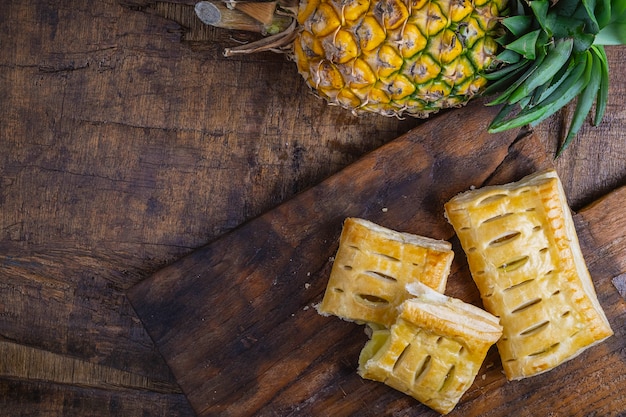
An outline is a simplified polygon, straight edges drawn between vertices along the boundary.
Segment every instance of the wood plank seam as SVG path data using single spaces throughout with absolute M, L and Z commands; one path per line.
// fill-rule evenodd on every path
M 51 382 L 69 385 L 103 389 L 124 390 L 143 390 L 167 394 L 181 394 L 180 388 L 174 384 L 152 380 L 144 376 L 55 353 L 7 341 L 0 341 L 0 377 Z

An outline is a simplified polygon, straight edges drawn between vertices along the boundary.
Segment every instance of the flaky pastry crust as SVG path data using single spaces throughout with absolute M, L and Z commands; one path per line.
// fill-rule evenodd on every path
M 398 308 L 410 295 L 406 289 L 406 285 L 413 282 L 420 282 L 437 291 L 444 292 L 452 260 L 454 255 L 449 242 L 391 230 L 364 219 L 347 218 L 344 223 L 338 248 L 323 300 L 318 306 L 318 312 L 323 315 L 335 315 L 346 320 L 362 323 L 374 323 L 387 327 L 391 326 L 398 314 Z
M 582 255 L 572 217 L 561 182 L 553 169 L 530 175 L 517 182 L 499 186 L 491 186 L 468 191 L 453 198 L 445 205 L 445 213 L 456 232 L 467 258 L 472 276 L 480 292 L 484 307 L 499 318 L 504 329 L 502 338 L 497 344 L 506 376 L 510 380 L 521 379 L 548 371 L 579 354 L 613 334 L 607 319 L 597 298 L 593 283 Z
M 359 374 L 364 378 L 382 382 L 389 386 L 407 394 L 440 413 L 447 414 L 453 409 L 473 382 L 489 349 L 501 337 L 502 329 L 496 317 L 479 308 L 456 299 L 437 293 L 421 284 L 416 284 L 422 287 L 419 295 L 402 303 L 401 313 L 396 322 L 390 329 L 375 330 L 370 340 L 362 350 L 359 360 Z

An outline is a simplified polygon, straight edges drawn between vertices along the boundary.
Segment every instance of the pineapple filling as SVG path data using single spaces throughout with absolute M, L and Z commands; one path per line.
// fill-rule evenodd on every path
M 380 356 L 386 349 L 382 349 L 388 342 L 390 338 L 390 331 L 387 329 L 374 329 L 370 338 L 361 351 L 358 362 L 360 368 L 364 367 L 365 363 L 371 359 Z

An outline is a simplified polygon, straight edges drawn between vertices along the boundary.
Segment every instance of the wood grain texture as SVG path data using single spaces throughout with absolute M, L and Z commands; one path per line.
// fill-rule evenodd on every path
M 199 416 L 282 415 L 436 415 L 433 411 L 388 387 L 360 379 L 356 373 L 358 354 L 366 339 L 361 326 L 318 315 L 315 308 L 324 291 L 343 220 L 350 215 L 367 218 L 397 230 L 454 240 L 439 207 L 453 195 L 469 187 L 515 180 L 526 174 L 551 165 L 545 157 L 532 162 L 537 143 L 534 135 L 512 143 L 508 158 L 477 137 L 468 151 L 482 163 L 453 176 L 456 159 L 432 158 L 443 142 L 438 137 L 424 138 L 418 128 L 358 161 L 338 174 L 231 233 L 156 273 L 133 288 L 129 297 Z M 577 214 L 575 222 L 582 235 L 580 239 L 601 302 L 616 334 L 607 341 L 546 374 L 515 382 L 506 382 L 496 350 L 492 348 L 473 385 L 452 415 L 466 416 L 539 415 L 587 415 L 596 411 L 604 415 L 621 415 L 626 397 L 625 358 L 626 306 L 610 279 L 626 270 L 622 201 L 626 198 L 625 186 Z M 471 280 L 464 257 L 455 240 L 457 254 L 446 293 L 480 306 L 481 300 Z M 381 188 L 389 191 L 385 203 L 378 203 Z M 576 393 L 556 401 L 555 396 L 574 389 Z M 452 144 L 441 154 L 454 155 Z
M 498 180 L 511 181 L 536 170 L 548 167 L 551 161 L 536 152 L 537 140 L 533 135 L 514 143 L 514 137 L 495 137 L 459 132 L 454 113 L 440 118 L 441 133 L 432 135 L 429 122 L 375 151 L 324 182 L 166 268 L 131 289 L 130 299 L 199 416 L 278 415 L 431 415 L 432 411 L 393 391 L 360 379 L 356 374 L 356 361 L 365 339 L 362 327 L 317 315 L 314 306 L 320 301 L 327 281 L 343 220 L 348 216 L 363 217 L 395 229 L 446 240 L 454 237 L 442 213 L 443 203 L 458 192 Z M 509 415 L 523 408 L 530 415 L 546 415 L 557 408 L 566 413 L 600 409 L 609 415 L 621 411 L 626 383 L 621 376 L 626 370 L 623 361 L 624 304 L 620 302 L 606 272 L 598 267 L 599 291 L 619 335 L 578 362 L 566 365 L 544 377 L 507 384 L 493 348 L 480 377 L 455 415 Z M 481 305 L 459 249 L 447 292 L 457 297 Z M 587 219 L 597 228 L 601 241 L 583 241 L 588 252 L 604 244 L 617 243 L 616 259 L 624 257 L 623 249 L 614 237 L 602 234 L 604 226 L 623 234 L 625 230 L 618 220 L 598 222 L 592 210 Z M 546 391 L 558 392 L 572 386 L 571 374 L 576 374 L 593 392 L 556 405 Z M 469 124 L 479 123 L 489 111 L 482 107 L 470 105 L 472 117 L 465 120 Z M 612 198 L 611 210 L 621 210 L 616 202 L 625 196 L 626 188 Z M 602 369 L 602 361 L 610 361 L 611 370 L 601 377 L 594 375 Z M 607 383 L 615 384 L 618 394 L 607 388 Z
M 0 406 L 3 414 L 14 416 L 143 416 L 190 416 L 194 413 L 126 297 L 126 290 L 160 269 L 312 186 L 366 154 L 422 123 L 418 120 L 355 116 L 328 106 L 309 93 L 289 60 L 273 54 L 224 59 L 222 49 L 253 37 L 243 33 L 232 34 L 199 25 L 192 12 L 192 1 L 110 0 L 95 2 L 83 0 L 6 0 L 0 8 L 0 187 L 0 341 L 13 353 L 0 375 Z M 626 115 L 623 47 L 607 50 L 613 75 L 607 123 L 596 129 L 587 128 L 574 150 L 556 161 L 577 209 L 626 181 L 624 128 Z M 562 121 L 557 116 L 536 129 L 542 143 L 539 150 L 548 156 Z M 146 382 L 148 388 L 105 386 L 111 374 Z M 71 369 L 78 369 L 82 378 L 72 379 Z
M 153 415 L 180 416 L 193 416 L 188 404 L 183 395 L 162 393 L 146 390 L 133 390 L 127 391 L 108 388 L 100 389 L 70 384 L 58 384 L 48 380 L 41 381 L 32 378 L 22 379 L 15 379 L 4 376 L 0 381 L 0 394 L 2 398 L 3 414 L 10 416 L 40 416 L 97 417 L 105 415 L 116 416 L 136 415 L 140 416 Z
M 373 152 L 341 172 L 264 215 L 255 219 L 211 245 L 195 252 L 133 288 L 131 295 L 132 302 L 198 414 L 209 415 L 226 410 L 228 415 L 250 415 L 260 411 L 281 390 L 300 378 L 302 373 L 314 362 L 321 361 L 319 370 L 335 378 L 322 358 L 333 351 L 335 343 L 343 343 L 344 331 L 318 316 L 311 307 L 324 289 L 342 222 L 348 216 L 363 217 L 403 231 L 444 239 L 452 235 L 450 228 L 443 219 L 443 203 L 455 194 L 475 185 L 481 185 L 506 157 L 508 148 L 516 139 L 513 132 L 497 136 L 487 135 L 485 122 L 495 111 L 475 102 L 464 122 L 477 127 L 479 134 L 459 132 L 455 127 L 461 122 L 458 113 L 450 113 L 437 120 L 441 128 L 436 134 L 425 124 Z M 285 411 L 270 404 L 270 413 Z M 352 359 L 357 357 L 351 344 Z
M 125 290 L 156 270 L 266 210 L 414 126 L 417 122 L 383 118 L 358 119 L 320 103 L 303 89 L 285 57 L 271 55 L 249 62 L 225 60 L 216 47 L 229 36 L 208 31 L 205 43 L 195 48 L 184 38 L 185 26 L 164 17 L 165 3 L 101 2 L 32 0 L 3 2 L 0 18 L 0 38 L 4 53 L 0 57 L 0 144 L 0 334 L 13 350 L 0 376 L 14 396 L 0 396 L 0 406 L 7 415 L 141 415 L 188 416 L 194 413 L 125 296 Z M 107 374 L 129 376 L 150 382 L 144 387 L 105 388 Z M 96 369 L 75 380 L 73 369 Z M 282 85 L 273 82 L 276 73 L 284 73 Z

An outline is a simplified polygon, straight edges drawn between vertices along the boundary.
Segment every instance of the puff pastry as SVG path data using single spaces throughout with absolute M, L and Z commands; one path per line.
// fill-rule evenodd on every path
M 441 293 L 445 288 L 452 260 L 454 255 L 449 242 L 391 230 L 364 219 L 347 218 L 344 223 L 338 249 L 322 302 L 316 307 L 321 315 L 334 315 L 346 320 L 362 323 L 374 323 L 387 327 L 391 326 L 398 314 L 397 307 L 410 296 L 405 287 L 407 283 L 419 281 Z
M 496 317 L 477 307 L 439 293 L 417 282 L 414 286 L 420 290 L 417 296 L 404 302 L 396 322 L 390 329 L 374 330 L 371 338 L 361 351 L 358 372 L 364 378 L 378 381 L 407 394 L 442 414 L 447 414 L 453 409 L 473 382 L 489 349 L 501 337 L 502 329 Z
M 510 380 L 520 379 L 542 373 L 552 369 L 613 334 L 598 299 L 581 251 L 571 214 L 562 185 L 555 171 L 550 170 L 535 173 L 514 183 L 471 190 L 452 198 L 445 206 L 445 213 L 456 232 L 467 258 L 471 274 L 480 292 L 484 307 L 499 318 L 504 329 L 502 338 L 497 344 L 506 376 Z

